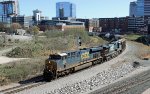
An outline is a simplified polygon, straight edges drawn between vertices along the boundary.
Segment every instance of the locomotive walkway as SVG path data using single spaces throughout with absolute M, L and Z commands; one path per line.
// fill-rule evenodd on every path
M 100 65 L 95 66 L 85 70 L 78 72 L 74 74 L 69 75 L 69 76 L 58 79 L 49 83 L 44 84 L 30 89 L 19 92 L 16 94 L 67 94 L 81 94 L 79 93 L 86 94 L 84 93 L 90 94 L 88 93 L 94 94 L 94 92 L 99 92 L 104 91 L 104 94 L 110 94 L 106 92 L 108 91 L 106 90 L 113 90 L 110 88 L 111 89 L 106 89 L 109 88 L 104 86 L 107 86 L 116 82 L 120 81 L 125 80 L 129 77 L 131 77 L 132 80 L 132 76 L 138 76 L 137 72 L 138 73 L 144 74 L 142 73 L 150 69 L 150 67 L 146 67 L 149 66 L 150 66 L 149 62 L 150 62 L 150 60 L 148 61 L 140 60 L 137 55 L 142 48 L 141 44 L 136 43 L 132 42 L 127 42 L 127 47 L 125 51 L 120 55 L 112 60 L 111 60 Z M 134 68 L 132 65 L 134 61 L 136 61 L 140 62 L 142 66 L 138 67 L 139 68 Z M 147 77 L 146 74 L 145 77 Z M 134 94 L 133 92 L 132 94 Z

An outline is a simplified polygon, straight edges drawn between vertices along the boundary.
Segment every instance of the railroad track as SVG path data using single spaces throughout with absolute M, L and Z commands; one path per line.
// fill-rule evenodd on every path
M 98 94 L 96 93 L 101 94 L 121 94 L 129 89 L 130 89 L 138 85 L 141 85 L 145 83 L 150 81 L 150 74 L 145 72 L 142 76 L 141 74 L 139 78 L 139 74 L 138 77 L 132 78 L 131 78 L 127 81 L 121 81 L 121 83 L 118 83 L 121 85 L 116 85 L 115 83 L 115 86 L 109 87 L 108 88 L 103 90 L 99 92 L 95 92 L 91 94 Z
M 11 88 L 4 90 L 0 91 L 0 94 L 2 93 L 3 94 L 13 94 L 27 89 L 31 89 L 31 88 L 39 86 L 45 84 L 47 82 L 39 82 L 37 83 L 32 83 L 24 85 L 22 85 Z
M 18 86 L 10 88 L 3 90 L 0 91 L 0 94 L 2 93 L 3 94 L 13 94 L 24 90 L 39 86 L 44 84 L 47 82 L 44 82 L 43 77 L 44 76 L 40 75 L 31 79 L 29 79 L 25 81 L 21 82 L 22 84 Z
M 35 81 L 28 84 L 24 84 L 14 87 L 3 90 L 0 91 L 0 94 L 12 94 L 16 93 L 29 89 L 40 86 L 41 85 L 43 85 L 49 82 L 46 82 L 42 79 L 40 78 L 39 80 L 35 80 Z M 62 77 L 66 77 L 70 75 L 73 75 L 71 74 L 67 75 L 66 75 L 53 80 L 51 81 L 56 81 L 62 78 Z M 82 71 L 85 69 L 75 72 L 77 73 Z M 74 74 L 74 73 L 73 72 L 73 74 Z M 41 76 L 41 75 L 40 74 L 40 76 Z

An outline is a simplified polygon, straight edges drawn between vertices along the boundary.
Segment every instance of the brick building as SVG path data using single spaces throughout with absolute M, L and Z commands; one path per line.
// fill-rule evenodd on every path
M 119 18 L 99 18 L 99 27 L 102 27 L 102 32 L 117 32 L 115 33 L 119 32 L 123 32 L 122 33 L 127 31 L 128 29 L 128 17 L 121 17 Z

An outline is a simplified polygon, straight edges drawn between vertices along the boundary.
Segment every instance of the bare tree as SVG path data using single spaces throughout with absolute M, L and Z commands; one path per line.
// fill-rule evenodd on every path
M 6 28 L 6 27 L 5 23 L 1 22 L 0 23 L 0 32 L 5 32 Z
M 20 24 L 18 23 L 12 23 L 10 27 L 10 32 L 8 33 L 16 33 L 16 31 L 17 29 L 21 29 L 22 28 Z

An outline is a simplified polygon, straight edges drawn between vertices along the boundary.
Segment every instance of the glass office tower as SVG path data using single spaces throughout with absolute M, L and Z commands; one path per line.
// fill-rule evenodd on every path
M 18 0 L 4 0 L 0 2 L 0 22 L 6 22 L 10 21 L 10 17 L 16 16 L 19 15 L 19 5 Z
M 59 18 L 66 17 L 76 17 L 76 5 L 72 3 L 68 2 L 60 2 L 56 3 L 56 17 L 61 17 Z
M 9 15 L 8 16 L 10 15 L 14 15 L 15 16 L 19 14 L 19 5 L 18 0 L 12 0 L 8 1 L 4 1 L 0 2 L 0 12 L 1 16 L 3 14 Z
M 137 16 L 144 16 L 144 0 L 137 0 L 137 13 L 136 11 Z
M 135 16 L 136 16 L 137 3 L 135 0 L 134 2 L 130 2 L 130 11 L 129 16 L 132 16 L 130 17 Z

